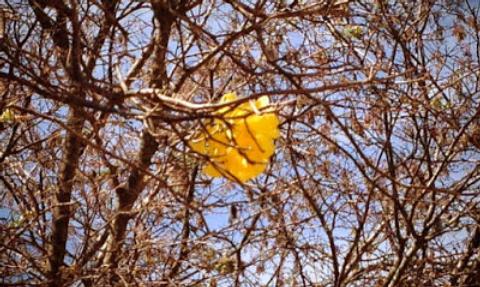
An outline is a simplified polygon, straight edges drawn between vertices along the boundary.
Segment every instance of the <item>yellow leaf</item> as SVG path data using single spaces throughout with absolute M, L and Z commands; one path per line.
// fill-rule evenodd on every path
M 268 106 L 269 104 L 269 98 L 266 96 L 261 96 L 263 97 L 258 98 L 255 103 L 257 108 L 260 109 Z
M 15 120 L 15 114 L 13 110 L 9 108 L 7 108 L 0 116 L 0 122 L 14 122 Z
M 231 92 L 224 94 L 221 99 L 220 102 L 224 103 L 236 100 L 236 94 Z
M 222 176 L 222 173 L 211 164 L 210 163 L 206 165 L 205 165 L 203 169 L 203 172 L 208 175 L 212 177 L 218 177 Z

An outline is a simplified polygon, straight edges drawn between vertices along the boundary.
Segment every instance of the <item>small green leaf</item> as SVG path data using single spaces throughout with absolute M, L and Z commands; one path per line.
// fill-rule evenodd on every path
M 448 108 L 448 107 L 447 103 L 444 102 L 440 96 L 437 96 L 433 98 L 430 103 L 431 107 L 438 111 L 440 111 Z
M 355 38 L 360 39 L 363 37 L 364 33 L 364 32 L 361 26 L 355 25 L 347 25 L 344 29 L 343 31 L 344 35 L 350 38 Z
M 220 259 L 214 267 L 216 271 L 223 275 L 225 275 L 233 273 L 235 270 L 235 260 L 234 258 L 226 257 L 225 256 L 221 258 Z
M 9 108 L 7 108 L 0 116 L 0 122 L 14 122 L 15 120 L 15 114 L 13 110 Z

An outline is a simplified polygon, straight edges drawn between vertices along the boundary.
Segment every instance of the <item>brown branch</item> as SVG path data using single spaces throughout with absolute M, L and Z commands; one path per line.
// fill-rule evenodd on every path
M 73 184 L 73 180 L 75 176 L 78 165 L 79 159 L 83 152 L 85 145 L 74 133 L 68 133 L 64 143 L 62 166 L 60 171 L 58 188 L 55 193 L 54 204 L 52 219 L 51 244 L 49 252 L 48 266 L 47 266 L 50 282 L 49 286 L 62 286 L 62 277 L 59 273 L 61 267 L 64 263 L 65 250 L 68 236 L 68 230 L 69 222 L 73 212 L 68 204 L 71 200 L 71 195 Z M 68 120 L 67 126 L 78 133 L 82 131 L 84 120 L 80 112 L 76 109 L 71 109 Z
M 199 167 L 197 164 L 193 169 L 189 181 L 186 199 L 185 202 L 187 203 L 183 217 L 183 227 L 181 233 L 180 251 L 178 257 L 175 262 L 168 274 L 167 279 L 163 280 L 167 282 L 173 279 L 177 274 L 183 262 L 188 255 L 189 251 L 188 247 L 188 243 L 190 234 L 190 225 L 191 213 L 188 204 L 192 202 L 194 197 L 195 186 L 195 182 L 198 172 Z M 164 286 L 163 284 L 159 286 Z

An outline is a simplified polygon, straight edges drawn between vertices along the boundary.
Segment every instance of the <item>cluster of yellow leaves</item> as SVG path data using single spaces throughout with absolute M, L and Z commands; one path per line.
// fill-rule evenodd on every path
M 236 106 L 228 106 L 221 109 L 214 114 L 219 117 L 207 125 L 202 133 L 189 142 L 190 148 L 197 153 L 207 156 L 210 160 L 203 170 L 205 174 L 214 177 L 223 176 L 232 180 L 244 182 L 257 176 L 265 170 L 275 149 L 274 140 L 280 136 L 278 127 L 279 121 L 273 110 L 267 108 L 269 104 L 269 98 L 264 96 L 254 101 L 249 101 Z M 237 99 L 235 93 L 226 93 L 219 102 L 227 103 Z

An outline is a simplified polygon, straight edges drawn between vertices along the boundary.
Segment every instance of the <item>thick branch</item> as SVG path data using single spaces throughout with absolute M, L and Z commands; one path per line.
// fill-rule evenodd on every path
M 68 133 L 63 150 L 63 161 L 60 173 L 59 185 L 54 198 L 55 201 L 53 211 L 52 224 L 51 243 L 47 268 L 50 279 L 50 286 L 62 286 L 58 275 L 60 268 L 63 264 L 65 254 L 69 222 L 72 212 L 70 203 L 73 181 L 80 157 L 84 149 L 85 145 L 77 137 L 75 133 Z M 79 111 L 73 108 L 70 112 L 67 125 L 73 130 L 80 134 L 83 127 L 84 120 Z

